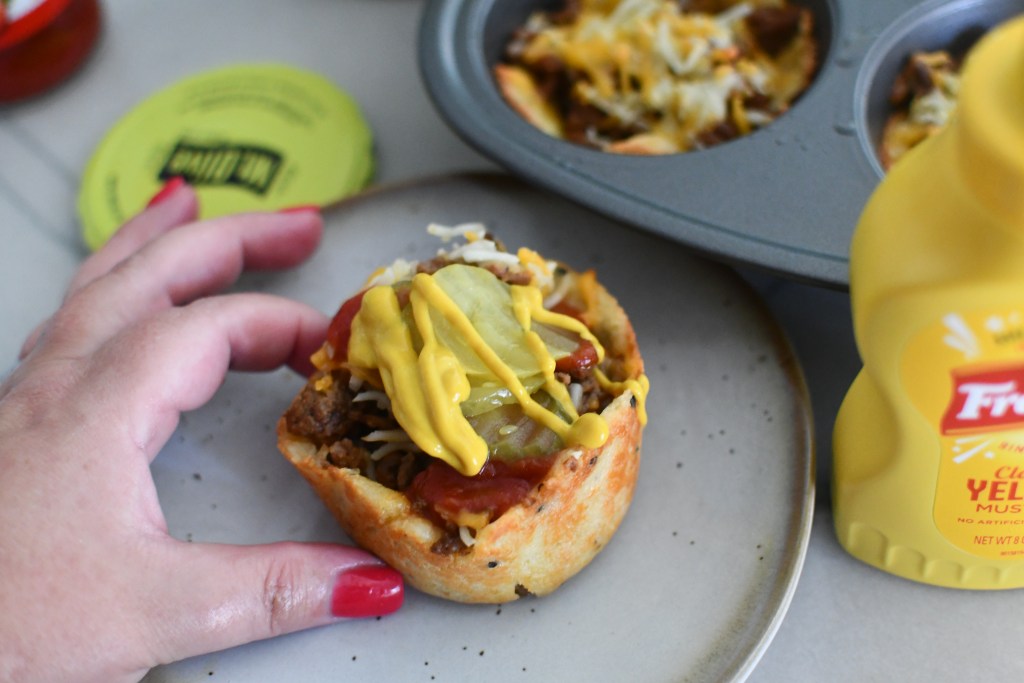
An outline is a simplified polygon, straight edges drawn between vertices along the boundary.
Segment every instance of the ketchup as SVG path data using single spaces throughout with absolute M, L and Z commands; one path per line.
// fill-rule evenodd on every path
M 498 518 L 506 511 L 523 500 L 537 484 L 541 482 L 550 470 L 555 460 L 555 453 L 545 457 L 527 458 L 511 462 L 489 459 L 477 475 L 470 477 L 465 476 L 443 461 L 436 460 L 414 478 L 406 492 L 411 502 L 424 504 L 426 508 L 445 520 L 454 522 L 462 511 L 473 513 L 487 512 L 491 520 Z
M 563 301 L 559 302 L 550 308 L 551 311 L 562 315 L 566 315 L 582 322 L 585 322 L 583 311 L 576 307 Z
M 326 341 L 332 346 L 334 358 L 340 361 L 347 359 L 349 342 L 351 335 L 352 322 L 360 309 L 363 297 L 367 290 L 363 290 L 344 302 L 336 313 L 329 326 Z
M 8 16 L 6 24 L 0 25 L 0 103 L 16 101 L 38 94 L 70 76 L 88 56 L 98 36 L 100 27 L 100 10 L 97 0 L 44 0 L 39 5 L 24 15 L 14 19 Z
M 598 355 L 596 349 L 590 341 L 582 340 L 574 352 L 556 361 L 556 370 L 573 375 L 579 374 L 598 364 Z

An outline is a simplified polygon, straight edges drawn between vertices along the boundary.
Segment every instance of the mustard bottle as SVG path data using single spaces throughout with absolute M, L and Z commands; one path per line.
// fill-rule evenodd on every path
M 988 33 L 966 58 L 957 111 L 948 127 L 897 162 L 869 200 L 851 242 L 850 282 L 855 336 L 863 364 L 838 413 L 833 439 L 833 504 L 837 537 L 847 552 L 871 565 L 905 578 L 936 585 L 976 590 L 1024 587 L 1024 17 L 1007 23 Z

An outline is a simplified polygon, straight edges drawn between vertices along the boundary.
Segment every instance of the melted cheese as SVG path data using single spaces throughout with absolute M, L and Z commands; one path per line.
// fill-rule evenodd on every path
M 699 134 L 732 118 L 744 134 L 762 123 L 764 116 L 746 117 L 743 111 L 743 97 L 759 94 L 769 95 L 782 113 L 789 99 L 774 97 L 768 86 L 778 80 L 780 68 L 771 57 L 751 47 L 751 39 L 742 22 L 756 7 L 780 5 L 772 0 L 747 0 L 733 5 L 718 15 L 688 12 L 684 3 L 667 0 L 583 0 L 578 16 L 571 24 L 551 23 L 543 13 L 535 13 L 526 25 L 532 34 L 523 51 L 524 63 L 536 63 L 552 55 L 585 77 L 575 85 L 575 97 L 629 126 L 671 142 L 679 152 L 699 145 Z M 814 50 L 811 40 L 801 35 L 799 50 Z
M 905 112 L 895 113 L 890 119 L 883 133 L 884 162 L 889 166 L 922 141 L 938 133 L 948 122 L 956 110 L 959 91 L 960 79 L 958 66 L 946 51 L 939 51 L 930 53 L 916 53 L 910 57 L 922 68 L 926 69 L 933 87 L 926 92 L 912 97 Z

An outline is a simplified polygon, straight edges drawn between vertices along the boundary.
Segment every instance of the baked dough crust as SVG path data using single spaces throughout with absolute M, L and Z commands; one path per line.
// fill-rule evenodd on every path
M 559 114 L 549 102 L 543 97 L 529 73 L 521 67 L 498 63 L 494 68 L 495 77 L 499 87 L 509 105 L 529 123 L 550 136 L 558 138 L 563 137 L 563 130 Z
M 455 554 L 437 554 L 430 549 L 442 536 L 442 529 L 413 511 L 408 497 L 361 475 L 358 470 L 331 466 L 314 443 L 288 432 L 284 417 L 278 423 L 278 446 L 319 495 L 348 536 L 402 573 L 410 585 L 432 595 L 464 603 L 505 603 L 526 595 L 547 595 L 585 567 L 611 540 L 632 500 L 639 469 L 642 431 L 634 397 L 626 390 L 601 412 L 609 427 L 609 439 L 598 449 L 575 447 L 561 450 L 546 478 L 525 499 L 479 531 L 472 546 Z M 618 302 L 599 284 L 595 290 L 595 320 L 590 325 L 612 361 L 615 376 L 638 378 L 644 370 L 633 328 Z

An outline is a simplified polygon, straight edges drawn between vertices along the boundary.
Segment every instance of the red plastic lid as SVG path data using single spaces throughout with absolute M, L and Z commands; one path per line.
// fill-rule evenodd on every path
M 71 0 L 44 0 L 25 14 L 13 20 L 9 14 L 6 25 L 0 26 L 0 51 L 10 48 L 38 33 L 49 25 L 66 10 Z
M 37 94 L 53 86 L 78 69 L 90 52 L 99 33 L 100 23 L 100 10 L 97 0 L 24 0 L 7 4 L 5 21 L 0 26 L 0 102 L 10 102 Z

